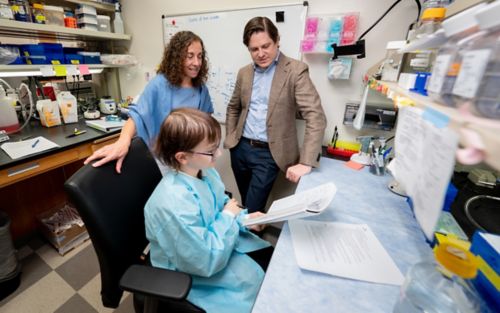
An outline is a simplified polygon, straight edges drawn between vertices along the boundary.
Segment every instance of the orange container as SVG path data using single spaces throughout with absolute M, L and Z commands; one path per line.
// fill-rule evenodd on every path
M 72 17 L 65 17 L 64 19 L 65 27 L 72 28 L 77 28 L 77 22 L 76 18 Z

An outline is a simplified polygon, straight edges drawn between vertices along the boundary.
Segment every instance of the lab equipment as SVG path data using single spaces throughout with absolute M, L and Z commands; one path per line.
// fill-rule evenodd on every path
M 111 32 L 110 17 L 106 15 L 97 15 L 98 29 L 99 31 L 106 32 Z
M 398 78 L 402 62 L 402 54 L 398 53 L 398 50 L 405 46 L 406 41 L 389 41 L 386 46 L 386 56 L 383 62 L 381 74 L 381 79 L 384 81 L 390 81 L 394 82 L 398 80 Z
M 115 114 L 117 110 L 116 104 L 115 100 L 108 96 L 100 99 L 99 106 L 101 113 L 106 114 Z
M 438 50 L 430 80 L 428 86 L 428 91 L 429 95 L 433 100 L 438 101 L 449 106 L 454 106 L 454 100 L 452 94 L 453 87 L 460 69 L 462 60 L 461 50 L 473 39 L 478 36 L 478 24 L 475 18 L 475 13 L 487 4 L 483 3 L 449 18 L 442 23 L 442 27 L 447 37 L 449 38 L 445 45 Z
M 404 283 L 401 289 L 401 294 L 392 313 L 448 312 L 469 313 L 480 312 L 481 308 L 481 301 L 476 289 L 465 279 L 470 279 L 475 277 L 477 272 L 477 263 L 476 259 L 472 253 L 466 250 L 460 245 L 451 241 L 447 241 L 439 244 L 434 250 L 435 260 L 425 260 L 414 265 L 408 272 Z

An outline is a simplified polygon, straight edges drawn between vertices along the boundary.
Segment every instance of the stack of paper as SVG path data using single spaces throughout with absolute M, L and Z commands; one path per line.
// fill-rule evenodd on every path
M 8 142 L 1 145 L 1 147 L 12 159 L 16 159 L 51 149 L 56 148 L 60 146 L 53 142 L 41 136 L 35 138 L 27 140 L 16 142 Z
M 333 199 L 337 190 L 336 186 L 330 182 L 279 200 L 274 201 L 267 214 L 261 217 L 248 219 L 242 223 L 246 226 L 275 222 L 299 218 L 315 215 L 320 215 Z
M 396 285 L 402 285 L 404 278 L 399 269 L 369 227 L 365 224 L 349 224 L 337 222 L 324 222 L 304 220 L 289 221 L 290 230 L 292 237 L 293 245 L 298 265 L 303 269 L 325 273 L 341 277 L 377 283 Z

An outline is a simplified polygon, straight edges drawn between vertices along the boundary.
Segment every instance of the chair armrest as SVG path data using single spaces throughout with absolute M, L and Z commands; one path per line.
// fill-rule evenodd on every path
M 183 273 L 149 266 L 139 265 L 132 265 L 127 270 L 122 277 L 119 284 L 121 289 L 134 293 L 139 293 L 147 296 L 151 296 L 168 300 L 182 300 L 186 298 L 191 286 L 192 280 L 190 275 Z

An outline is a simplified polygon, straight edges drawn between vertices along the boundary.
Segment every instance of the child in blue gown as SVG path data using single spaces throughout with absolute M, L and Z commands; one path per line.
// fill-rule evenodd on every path
M 194 109 L 180 109 L 172 111 L 162 126 L 155 149 L 160 160 L 174 169 L 166 173 L 146 204 L 145 211 L 146 234 L 151 244 L 151 261 L 153 266 L 185 272 L 192 275 L 193 281 L 188 300 L 209 312 L 250 312 L 264 275 L 264 271 L 247 253 L 269 247 L 269 243 L 259 238 L 242 225 L 243 219 L 263 215 L 259 212 L 249 214 L 239 206 L 236 200 L 230 199 L 224 192 L 225 188 L 218 173 L 214 168 L 216 158 L 221 154 L 219 147 L 221 132 L 219 123 L 210 115 Z M 254 230 L 260 230 L 261 226 L 254 226 Z

